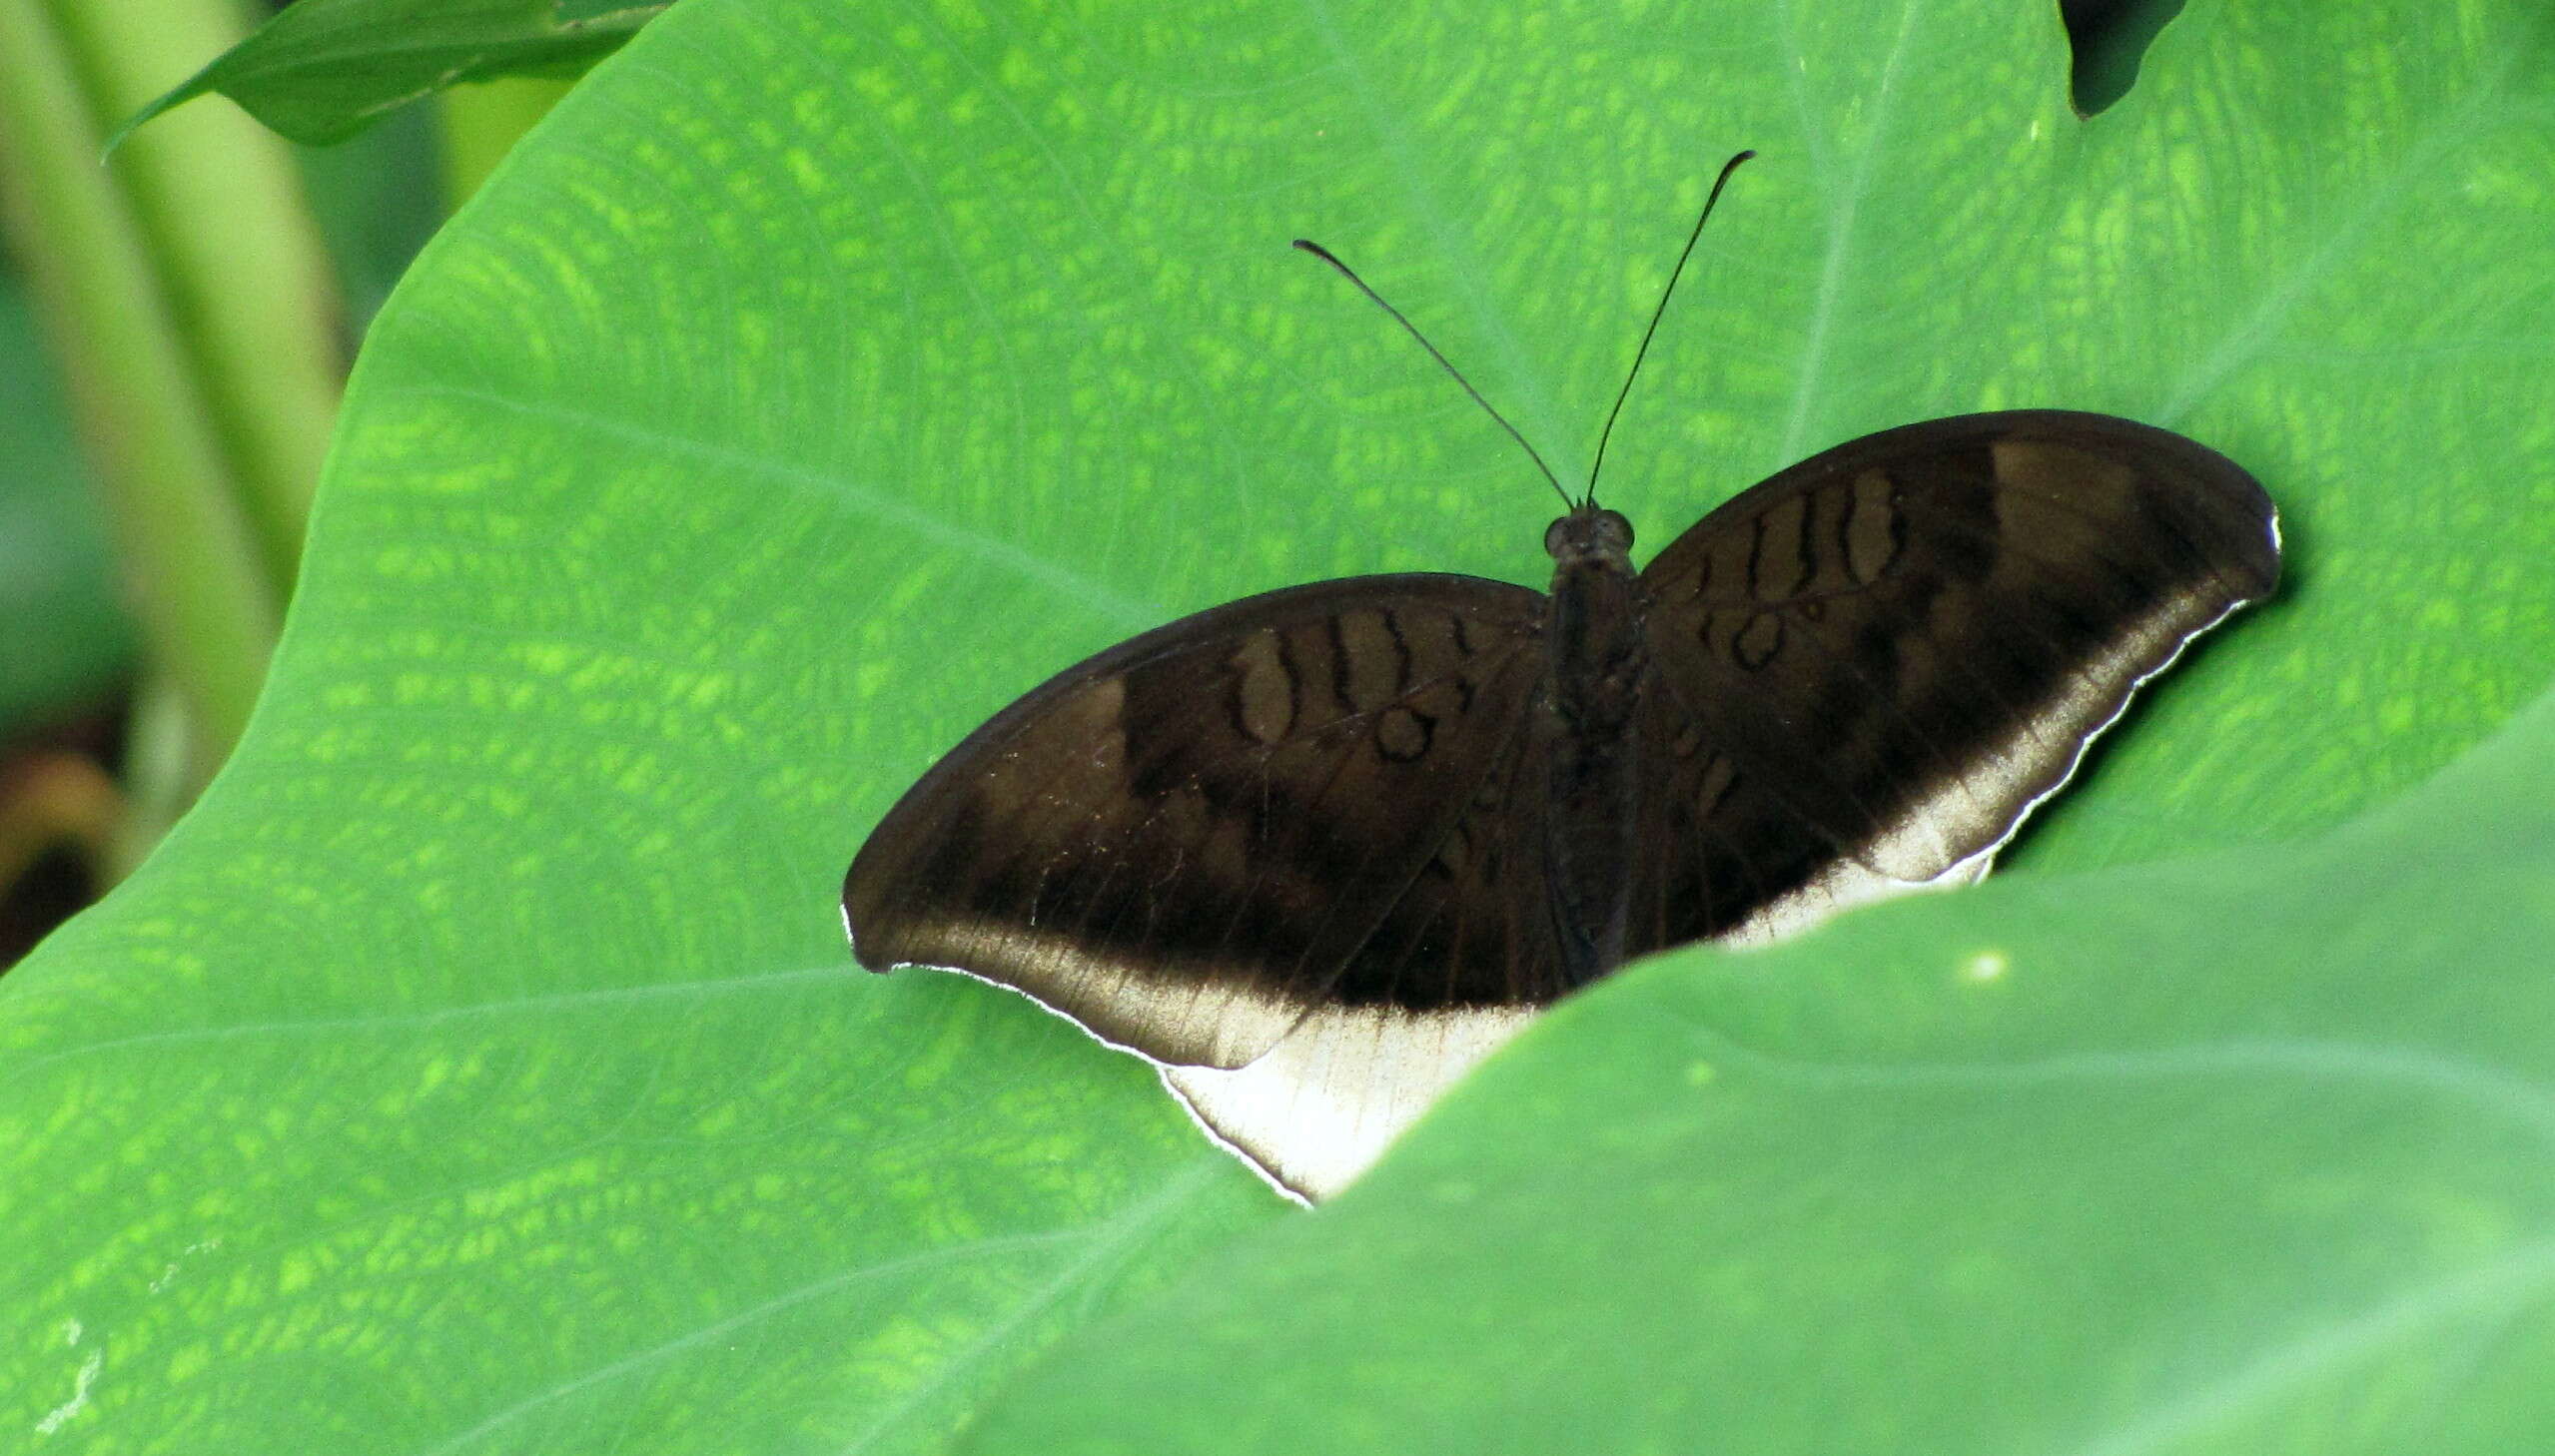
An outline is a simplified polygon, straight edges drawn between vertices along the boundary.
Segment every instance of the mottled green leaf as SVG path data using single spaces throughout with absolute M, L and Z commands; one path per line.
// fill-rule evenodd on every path
M 1974 893 L 1893 906 L 1767 953 L 1684 952 L 1619 977 L 1547 1017 L 1333 1205 L 1212 1258 L 1167 1295 L 1080 1335 L 1070 1352 L 1007 1394 L 967 1450 L 980 1453 L 1717 1452 L 2033 1452 L 2500 1456 L 2555 1444 L 2555 694 L 2412 798 L 2311 842 L 2083 875 L 2010 877 Z
M 2287 513 L 2289 583 L 2161 685 L 2024 857 L 2043 876 L 2249 843 L 2265 861 L 2426 779 L 2501 725 L 2555 673 L 2555 317 L 2548 18 L 2533 2 L 2472 0 L 2404 13 L 2195 4 L 2157 40 L 2129 97 L 2089 123 L 2073 115 L 2055 16 L 1998 0 L 1564 12 L 1540 6 L 952 5 L 916 12 L 816 0 L 690 0 L 581 84 L 423 258 L 371 331 L 271 689 L 234 765 L 136 880 L 0 985 L 0 1192 L 23 1255 L 1 1268 L 0 1430 L 52 1428 L 115 1448 L 382 1451 L 934 1449 L 1039 1349 L 1282 1209 L 1192 1130 L 1143 1070 L 1011 997 L 950 977 L 854 973 L 833 910 L 851 849 L 931 756 L 1047 672 L 1180 611 L 1326 574 L 1433 567 L 1537 581 L 1549 495 L 1501 437 L 1369 307 L 1285 242 L 1313 236 L 1356 263 L 1566 467 L 1583 456 L 1691 210 L 1724 155 L 1754 145 L 1612 446 L 1608 493 L 1653 544 L 1758 475 L 1856 431 L 1957 410 L 2038 403 L 2111 410 L 2184 429 L 2250 466 Z M 1889 965 L 1837 966 L 1819 985 L 1839 1026 L 1904 1002 Z M 1765 1165 L 1809 1177 L 1836 1155 L 1783 1124 Z M 1654 1227 L 1730 1217 L 1723 1200 L 1648 1208 Z M 1538 1042 L 1630 1036 L 1593 1012 Z M 1657 1366 L 1663 1351 L 1610 1347 L 1551 1356 Z

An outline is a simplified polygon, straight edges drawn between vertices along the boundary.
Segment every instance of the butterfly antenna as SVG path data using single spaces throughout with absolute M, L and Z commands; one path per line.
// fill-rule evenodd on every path
M 1742 150 L 1726 162 L 1709 193 L 1700 215 L 1673 269 L 1643 336 L 1630 368 L 1601 432 L 1590 471 L 1588 491 L 1590 501 L 1594 500 L 1594 488 L 1612 429 L 1623 408 L 1633 382 L 1664 315 L 1678 281 L 1727 182 L 1738 167 L 1756 155 L 1752 150 Z
M 1436 347 L 1428 341 L 1404 315 L 1385 300 L 1337 257 L 1321 246 L 1308 240 L 1296 239 L 1291 245 L 1296 249 L 1311 254 L 1333 268 L 1398 323 L 1500 427 L 1519 445 L 1571 508 L 1578 508 L 1550 467 L 1516 427 L 1495 409 Z

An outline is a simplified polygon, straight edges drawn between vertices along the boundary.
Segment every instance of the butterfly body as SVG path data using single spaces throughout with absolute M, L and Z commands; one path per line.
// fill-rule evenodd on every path
M 1453 574 L 1361 577 L 1266 592 L 1165 625 L 1068 669 L 997 714 L 929 770 L 880 822 L 845 877 L 845 921 L 864 967 L 947 967 L 1012 988 L 1157 1065 L 1205 1124 L 1286 1188 L 1317 1197 L 1349 1178 L 1443 1087 L 1549 1003 L 1641 955 L 1695 941 L 1764 942 L 1876 897 L 1974 879 L 2129 700 L 2190 638 L 2276 582 L 2279 545 L 2270 501 L 2239 467 L 2183 437 L 2107 415 L 2033 409 L 1939 419 L 1863 436 L 1785 470 L 1718 507 L 1635 572 L 1625 518 L 1586 501 L 1547 529 L 1551 591 Z
M 1555 563 L 1544 630 L 1545 687 L 1536 705 L 1537 755 L 1542 761 L 1549 809 L 1544 845 L 1559 977 L 1569 987 L 1587 984 L 1619 966 L 1625 958 L 1641 748 L 1636 731 L 1640 698 L 1650 687 L 1640 588 L 1628 554 L 1634 534 L 1622 515 L 1585 502 L 1547 528 L 1545 544 Z

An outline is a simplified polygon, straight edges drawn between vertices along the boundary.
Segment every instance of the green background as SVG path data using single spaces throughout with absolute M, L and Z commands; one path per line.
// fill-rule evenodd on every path
M 938 1450 L 980 1411 L 979 1449 L 1403 1449 L 1452 1420 L 1475 1449 L 1689 1449 L 2507 1450 L 2555 1427 L 2526 1371 L 2547 1346 L 2545 1013 L 2547 711 L 2507 725 L 2555 674 L 2555 23 L 2535 4 L 2190 6 L 2111 112 L 2075 117 L 2057 19 L 2040 5 L 920 7 L 688 0 L 595 70 L 401 284 L 361 360 L 276 672 L 237 759 L 139 876 L 0 984 L 0 1193 L 20 1248 L 0 1269 L 0 1426 L 68 1450 Z M 2187 431 L 2252 468 L 2284 509 L 2290 578 L 2158 690 L 1986 892 L 1883 909 L 1761 958 L 1689 953 L 1613 982 L 1539 1028 L 1357 1190 L 1302 1217 L 1197 1136 L 1144 1070 L 1016 1000 L 955 978 L 853 972 L 833 905 L 852 848 L 931 756 L 1040 677 L 1141 627 L 1251 591 L 1348 572 L 1446 568 L 1535 582 L 1549 494 L 1490 426 L 1359 299 L 1284 243 L 1310 235 L 1358 265 L 1569 472 L 1583 455 L 1703 185 L 1752 145 L 1613 446 L 1607 492 L 1651 545 L 1776 466 L 1864 429 L 1983 406 L 2102 408 Z M 2119 1088 L 2066 1070 L 2146 1059 L 2200 1070 Z M 2429 1070 L 2401 1096 L 2347 1073 L 2364 1062 Z
M 123 666 L 131 651 L 131 631 L 115 608 L 109 578 L 107 541 L 94 504 L 86 497 L 65 403 L 45 365 L 26 298 L 14 279 L 0 275 L 0 360 L 12 365 L 0 379 L 0 620 L 8 623 L 9 651 L 0 658 L 0 742 L 18 730 L 37 712 L 100 692 Z

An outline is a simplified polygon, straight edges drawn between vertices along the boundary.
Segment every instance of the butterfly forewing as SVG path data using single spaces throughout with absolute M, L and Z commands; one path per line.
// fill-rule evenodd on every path
M 1848 869 L 1800 874 L 1805 843 L 1891 883 L 1915 884 L 1974 874 L 2033 806 L 2066 779 L 2089 741 L 2191 636 L 2273 586 L 2279 564 L 2269 501 L 2244 471 L 2196 443 L 2129 420 L 2063 411 L 2022 411 L 1941 419 L 1863 437 L 1789 468 L 1720 507 L 1661 552 L 1643 573 L 1648 644 L 1662 703 L 1644 753 L 1665 765 L 1708 754 L 1694 775 L 1717 805 L 1663 845 L 1662 880 L 1720 887 L 1730 875 L 1695 868 L 1737 842 L 1770 846 L 1745 858 L 1778 902 L 1805 884 L 1813 901 L 1869 898 Z M 1768 910 L 1740 887 L 1682 921 L 1703 935 L 1727 934 Z
M 1511 998 L 1521 952 L 1510 944 L 1481 854 L 1447 847 L 1507 793 L 1493 771 L 1516 760 L 1513 742 L 1540 674 L 1541 595 L 1524 588 L 1461 576 L 1409 575 L 1340 580 L 1262 595 L 1175 622 L 1070 669 L 1005 710 L 943 759 L 882 821 L 847 873 L 844 912 L 861 963 L 875 970 L 916 963 L 958 969 L 1020 989 L 1110 1041 L 1170 1064 L 1234 1068 L 1260 1057 L 1317 1004 Z

